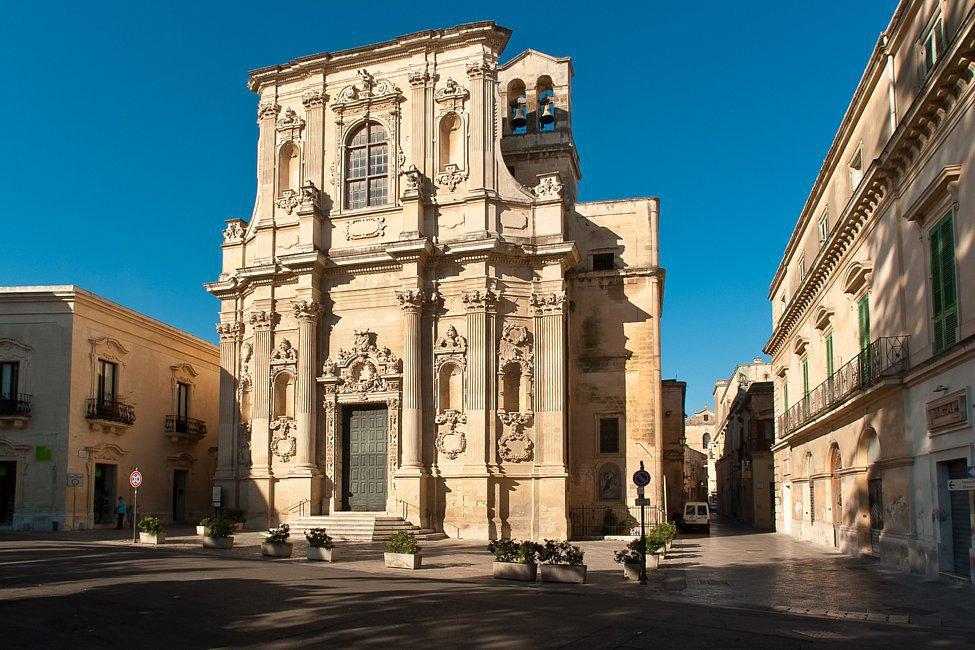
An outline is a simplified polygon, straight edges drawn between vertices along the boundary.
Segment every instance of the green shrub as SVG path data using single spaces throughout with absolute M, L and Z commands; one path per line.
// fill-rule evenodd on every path
M 145 515 L 139 523 L 138 526 L 141 531 L 146 533 L 155 535 L 164 532 L 166 527 L 164 522 L 160 519 L 152 515 Z
M 521 542 L 511 539 L 501 539 L 491 541 L 488 546 L 488 551 L 494 554 L 496 561 L 500 562 L 524 564 L 534 564 L 540 548 L 538 544 L 534 542 L 526 540 Z
M 550 564 L 575 565 L 581 565 L 583 562 L 584 553 L 580 547 L 571 544 L 567 541 L 559 541 L 546 539 L 539 552 L 539 558 L 543 563 Z
M 661 530 L 663 536 L 667 542 L 672 541 L 675 537 L 677 533 L 677 529 L 676 525 L 670 522 L 666 522 L 657 525 Z
M 226 514 L 225 517 L 230 520 L 231 523 L 237 524 L 241 524 L 246 523 L 246 513 L 243 509 L 229 509 Z
M 200 520 L 198 524 L 199 526 L 203 526 L 205 528 L 209 526 L 214 520 L 212 517 L 206 516 Z
M 639 564 L 641 560 L 641 544 L 640 539 L 635 539 L 627 544 L 626 548 L 615 553 L 614 558 L 617 563 L 628 563 Z M 663 546 L 661 535 L 656 535 L 648 534 L 646 538 L 646 554 L 651 555 L 657 553 Z
M 287 543 L 290 536 L 290 526 L 287 524 L 283 524 L 273 529 L 269 529 L 268 534 L 265 539 L 265 542 L 271 544 L 283 544 Z
M 212 520 L 206 530 L 206 536 L 213 538 L 225 538 L 230 537 L 234 529 L 234 523 L 232 520 L 224 518 L 220 518 L 218 519 Z
M 309 546 L 315 548 L 329 549 L 333 548 L 333 541 L 324 528 L 313 528 L 304 533 Z
M 419 554 L 420 548 L 414 534 L 406 531 L 400 531 L 393 534 L 390 539 L 386 540 L 384 543 L 385 550 L 390 553 L 411 554 Z

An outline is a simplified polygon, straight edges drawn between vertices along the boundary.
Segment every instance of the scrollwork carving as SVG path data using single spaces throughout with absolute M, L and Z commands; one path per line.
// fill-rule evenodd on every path
M 540 200 L 557 200 L 561 198 L 563 189 L 562 183 L 558 174 L 553 174 L 549 175 L 539 175 L 539 181 L 537 185 L 531 189 L 536 198 Z
M 292 345 L 289 339 L 283 338 L 270 356 L 270 364 L 290 364 L 297 362 L 297 351 Z
M 451 163 L 445 165 L 444 171 L 437 174 L 435 178 L 438 185 L 447 187 L 451 192 L 455 191 L 458 186 L 469 178 L 468 172 L 460 169 L 458 165 Z
M 563 313 L 566 296 L 565 292 L 550 292 L 543 294 L 532 294 L 530 297 L 530 307 L 535 315 L 558 314 Z
M 272 453 L 285 463 L 289 462 L 296 454 L 296 439 L 291 433 L 295 426 L 293 418 L 281 417 L 270 422 L 269 427 L 273 434 L 271 442 L 271 447 Z
M 465 415 L 454 410 L 449 409 L 435 417 L 435 423 L 440 427 L 435 442 L 436 448 L 449 459 L 454 460 L 466 450 L 466 436 L 462 425 L 466 424 L 467 420 Z
M 498 415 L 506 430 L 498 440 L 498 454 L 503 461 L 512 462 L 526 462 L 532 460 L 534 444 L 525 429 L 531 422 L 533 417 L 533 413 L 510 413 L 499 410 Z
M 395 291 L 395 295 L 400 304 L 401 308 L 405 311 L 418 311 L 423 308 L 424 300 L 424 293 L 422 289 L 407 289 L 409 290 Z
M 465 353 L 467 349 L 467 339 L 459 334 L 454 326 L 450 324 L 443 336 L 437 339 L 434 350 L 435 354 L 446 354 Z

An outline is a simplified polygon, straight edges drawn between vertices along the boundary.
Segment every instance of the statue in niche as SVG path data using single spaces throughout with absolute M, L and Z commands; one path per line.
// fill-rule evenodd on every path
M 600 470 L 598 482 L 598 496 L 599 500 L 607 501 L 620 500 L 622 495 L 620 473 L 618 467 L 613 464 L 607 464 Z

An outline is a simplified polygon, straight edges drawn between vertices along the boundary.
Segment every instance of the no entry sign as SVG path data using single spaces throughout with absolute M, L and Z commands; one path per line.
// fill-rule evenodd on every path
M 129 482 L 132 487 L 136 489 L 140 487 L 143 480 L 142 473 L 138 470 L 133 470 L 130 474 L 129 478 Z

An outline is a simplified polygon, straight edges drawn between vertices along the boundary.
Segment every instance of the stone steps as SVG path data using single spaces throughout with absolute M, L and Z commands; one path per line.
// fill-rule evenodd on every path
M 390 538 L 395 533 L 401 531 L 411 532 L 420 540 L 432 540 L 443 539 L 447 536 L 431 529 L 422 529 L 400 517 L 383 514 L 375 514 L 356 512 L 341 512 L 328 515 L 298 517 L 289 522 L 292 534 L 300 535 L 312 528 L 324 528 L 333 539 L 343 541 L 383 541 Z

